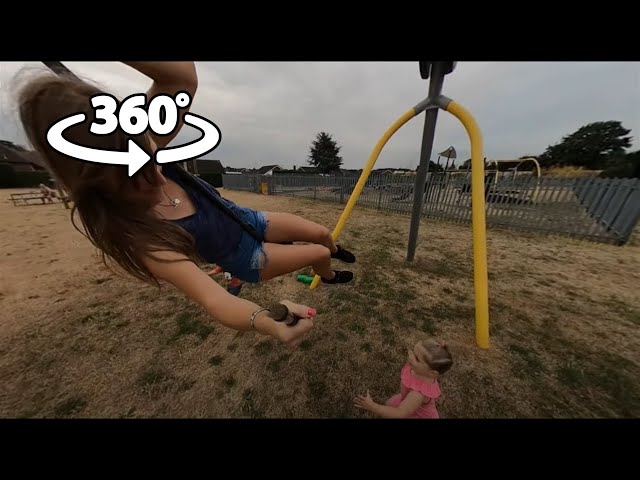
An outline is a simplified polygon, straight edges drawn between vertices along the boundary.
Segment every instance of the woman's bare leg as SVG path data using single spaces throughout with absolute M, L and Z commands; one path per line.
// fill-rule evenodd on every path
M 266 241 L 275 243 L 290 242 L 303 242 L 314 243 L 325 246 L 333 253 L 337 250 L 330 231 L 326 227 L 293 214 L 278 212 L 264 212 L 268 220 L 268 227 L 266 235 Z
M 265 243 L 264 248 L 267 258 L 267 262 L 261 273 L 261 278 L 263 282 L 285 274 L 291 273 L 308 266 L 312 267 L 315 273 L 319 275 L 326 281 L 340 283 L 352 280 L 353 276 L 350 272 L 342 272 L 336 273 L 331 267 L 331 257 L 329 249 L 324 246 L 316 244 L 304 245 L 283 245 L 272 243 Z
M 274 243 L 295 242 L 304 242 L 313 243 L 324 246 L 329 249 L 333 257 L 349 263 L 355 262 L 355 257 L 349 252 L 343 249 L 338 252 L 338 247 L 334 241 L 331 232 L 326 227 L 293 214 L 278 212 L 265 212 L 268 222 L 268 226 L 265 241 Z

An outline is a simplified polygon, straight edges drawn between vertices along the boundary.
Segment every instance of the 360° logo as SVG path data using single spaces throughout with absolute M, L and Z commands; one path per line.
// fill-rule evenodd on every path
M 149 130 L 160 136 L 172 134 L 178 123 L 178 108 L 185 108 L 192 102 L 187 92 L 178 92 L 174 98 L 165 94 L 159 94 L 153 97 L 146 110 L 147 98 L 146 94 L 137 94 L 129 96 L 119 106 L 116 98 L 108 94 L 95 95 L 91 99 L 91 104 L 95 111 L 96 120 L 92 122 L 89 131 L 95 135 L 110 135 L 119 128 L 127 135 L 136 136 Z M 62 134 L 65 130 L 86 120 L 86 113 L 77 113 L 61 119 L 47 130 L 47 141 L 52 148 L 65 155 L 88 162 L 128 166 L 128 176 L 132 176 L 150 160 L 151 156 L 146 152 L 132 139 L 128 140 L 127 151 L 102 150 L 72 143 L 64 138 Z M 185 124 L 191 125 L 202 132 L 203 136 L 196 141 L 175 147 L 158 149 L 155 153 L 155 161 L 159 164 L 179 162 L 199 157 L 213 150 L 220 144 L 221 132 L 214 123 L 193 113 L 185 113 L 183 119 Z

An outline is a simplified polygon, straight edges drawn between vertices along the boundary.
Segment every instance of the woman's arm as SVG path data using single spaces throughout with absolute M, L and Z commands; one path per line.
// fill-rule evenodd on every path
M 253 330 L 250 321 L 252 316 L 261 306 L 247 300 L 232 295 L 196 265 L 175 252 L 153 252 L 156 257 L 170 260 L 185 259 L 181 261 L 164 262 L 151 259 L 147 259 L 147 265 L 154 275 L 170 283 L 180 290 L 188 297 L 202 306 L 213 318 L 226 327 L 241 331 Z M 306 333 L 313 328 L 313 320 L 307 316 L 309 307 L 296 304 L 283 300 L 291 312 L 303 318 L 293 327 L 288 326 L 271 318 L 268 311 L 263 311 L 255 317 L 254 328 L 260 333 L 274 337 L 292 347 L 297 347 Z
M 155 96 L 159 94 L 167 94 L 173 97 L 179 92 L 183 91 L 188 93 L 192 99 L 190 103 L 186 108 L 182 109 L 183 113 L 188 112 L 193 102 L 193 99 L 198 87 L 198 80 L 197 73 L 194 62 L 122 62 L 153 80 L 153 84 L 147 93 L 147 103 Z M 176 128 L 171 134 L 164 136 L 160 136 L 154 135 L 149 129 L 149 132 L 158 148 L 163 148 L 175 138 L 183 125 L 183 115 L 179 115 L 179 120 Z

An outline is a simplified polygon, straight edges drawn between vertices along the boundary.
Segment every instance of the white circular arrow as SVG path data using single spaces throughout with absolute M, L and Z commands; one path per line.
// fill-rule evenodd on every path
M 128 151 L 116 151 L 102 150 L 75 144 L 65 139 L 62 134 L 66 129 L 74 125 L 84 122 L 86 118 L 86 114 L 82 113 L 78 113 L 62 119 L 57 122 L 48 129 L 47 134 L 47 141 L 52 148 L 65 155 L 84 161 L 95 163 L 118 165 L 128 165 L 128 176 L 131 177 L 151 159 L 151 156 L 140 147 L 133 139 L 129 139 L 127 143 Z
M 221 138 L 221 132 L 215 124 L 200 116 L 187 112 L 184 116 L 184 123 L 195 127 L 203 132 L 203 136 L 199 139 L 190 143 L 176 147 L 160 149 L 156 151 L 156 162 L 159 164 L 184 161 L 199 157 L 213 150 L 219 145 Z

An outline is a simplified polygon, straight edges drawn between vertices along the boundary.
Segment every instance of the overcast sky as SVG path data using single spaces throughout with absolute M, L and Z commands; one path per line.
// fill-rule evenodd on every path
M 421 79 L 417 62 L 196 62 L 200 85 L 191 111 L 213 121 L 223 134 L 219 146 L 205 157 L 221 160 L 224 166 L 256 168 L 273 163 L 287 168 L 306 165 L 312 140 L 320 130 L 329 133 L 340 145 L 345 168 L 362 168 L 379 138 L 392 123 L 409 108 L 426 97 L 429 82 Z M 454 72 L 446 76 L 443 93 L 461 103 L 474 115 L 482 130 L 486 156 L 491 159 L 507 159 L 542 153 L 548 145 L 555 143 L 585 124 L 596 121 L 619 120 L 632 133 L 634 150 L 639 149 L 640 121 L 640 62 L 499 62 L 493 63 L 459 62 Z M 115 62 L 64 62 L 74 73 L 97 82 L 121 99 L 133 93 L 144 93 L 151 83 L 148 79 L 125 65 Z M 424 117 L 423 113 L 409 122 L 390 139 L 379 158 L 376 167 L 414 168 L 418 165 Z M 25 138 L 17 122 L 10 84 L 13 76 L 23 68 L 42 68 L 38 62 L 0 62 L 0 138 L 25 145 Z M 470 157 L 469 141 L 461 124 L 450 114 L 440 111 L 432 159 L 452 144 L 457 151 L 459 163 Z M 186 125 L 172 145 L 186 143 L 199 137 L 200 131 Z

